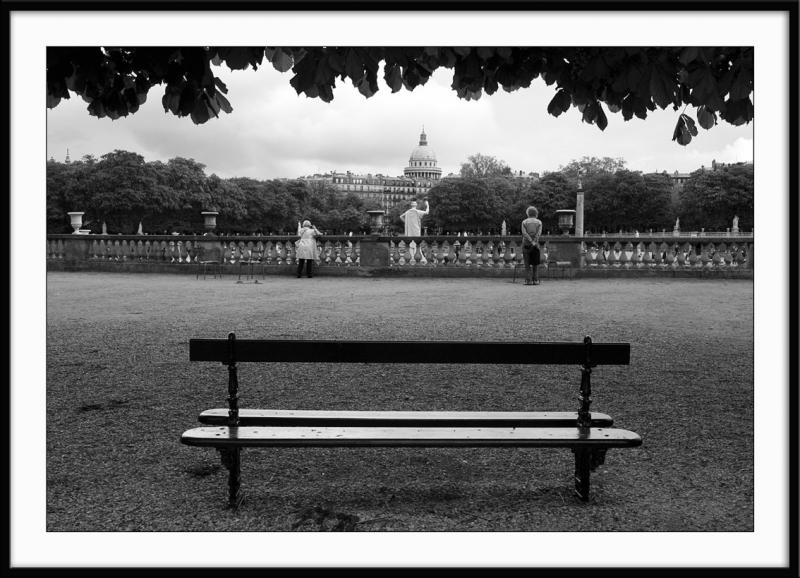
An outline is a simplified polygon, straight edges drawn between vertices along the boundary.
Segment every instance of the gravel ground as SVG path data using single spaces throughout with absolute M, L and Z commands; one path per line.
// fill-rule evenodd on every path
M 753 532 L 753 280 L 652 279 L 547 280 L 533 288 L 505 279 L 268 278 L 262 284 L 236 284 L 234 278 L 196 280 L 194 276 L 50 272 L 47 276 L 47 531 L 426 531 L 526 531 Z M 593 409 L 612 415 L 616 426 L 638 432 L 644 440 L 640 448 L 609 450 L 606 461 L 592 477 L 592 497 L 588 505 L 572 497 L 572 453 L 563 449 L 256 449 L 243 451 L 243 485 L 248 501 L 235 513 L 226 509 L 227 475 L 214 450 L 181 445 L 180 433 L 195 426 L 200 410 L 225 406 L 227 372 L 221 364 L 188 362 L 189 337 L 225 337 L 232 330 L 241 338 L 291 337 L 307 338 L 579 341 L 588 334 L 596 341 L 631 342 L 631 366 L 597 368 L 593 374 Z M 413 365 L 408 366 L 248 364 L 240 365 L 241 407 L 418 410 L 577 410 L 579 368 L 502 366 Z

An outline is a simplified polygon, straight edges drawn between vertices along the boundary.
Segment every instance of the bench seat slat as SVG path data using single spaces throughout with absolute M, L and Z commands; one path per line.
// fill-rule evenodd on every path
M 428 447 L 592 447 L 600 448 L 633 447 L 641 445 L 641 438 L 637 433 L 626 430 L 609 428 L 588 428 L 584 431 L 577 428 L 463 428 L 353 427 L 200 427 L 183 432 L 181 440 L 185 445 L 222 448 L 229 447 Z
M 481 427 L 495 427 L 499 426 L 514 427 L 577 427 L 577 412 L 527 412 L 433 411 L 359 411 L 254 409 L 244 408 L 239 410 L 239 426 L 246 426 L 392 426 Z M 201 424 L 227 426 L 229 410 L 225 408 L 216 408 L 204 411 L 198 416 Z M 592 427 L 609 427 L 613 425 L 613 419 L 607 414 L 592 412 Z
M 406 341 L 390 342 L 382 341 L 297 340 L 281 339 L 236 339 L 235 344 L 235 362 L 391 363 L 480 364 L 583 364 L 587 347 L 581 342 L 504 342 Z M 189 339 L 190 361 L 214 361 L 226 363 L 230 361 L 230 342 L 225 339 Z M 591 348 L 591 365 L 628 365 L 630 361 L 630 343 L 592 343 Z

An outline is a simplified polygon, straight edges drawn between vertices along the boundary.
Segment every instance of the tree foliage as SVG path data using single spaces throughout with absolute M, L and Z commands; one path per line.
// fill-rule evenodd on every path
M 116 118 L 135 113 L 155 85 L 164 85 L 162 104 L 164 110 L 201 124 L 233 109 L 226 97 L 227 87 L 214 73 L 212 66 L 225 64 L 232 70 L 255 69 L 267 62 L 280 72 L 291 72 L 290 84 L 298 93 L 330 103 L 337 80 L 348 81 L 366 98 L 379 91 L 379 74 L 392 92 L 424 85 L 436 69 L 444 68 L 453 70 L 452 88 L 460 99 L 474 100 L 502 89 L 509 92 L 528 87 L 539 77 L 556 91 L 546 110 L 556 118 L 574 106 L 580 111 L 582 120 L 604 130 L 608 122 L 606 111 L 621 114 L 625 121 L 635 118 L 646 119 L 648 112 L 669 107 L 680 111 L 672 139 L 684 146 L 697 134 L 697 124 L 708 130 L 721 120 L 737 126 L 753 120 L 753 47 L 334 47 L 47 47 L 47 107 L 54 107 L 73 92 L 88 102 L 88 111 L 92 116 Z M 697 123 L 684 110 L 690 105 L 696 109 Z
M 97 159 L 89 156 L 72 163 L 47 162 L 47 230 L 51 233 L 70 233 L 68 211 L 85 211 L 84 226 L 99 234 L 105 222 L 110 233 L 135 234 L 141 220 L 144 230 L 152 234 L 173 232 L 194 233 L 204 232 L 202 210 L 218 210 L 218 230 L 227 233 L 294 233 L 298 221 L 308 218 L 328 234 L 367 231 L 367 209 L 378 208 L 354 194 L 343 194 L 326 184 L 313 188 L 302 180 L 260 180 L 249 178 L 223 179 L 213 174 L 207 177 L 204 166 L 192 159 L 177 157 L 164 162 L 145 162 L 141 155 L 117 149 Z M 677 207 L 672 201 L 675 191 L 667 173 L 649 174 L 625 170 L 620 159 L 589 159 L 585 157 L 537 179 L 495 175 L 443 179 L 427 192 L 432 211 L 424 223 L 429 231 L 498 233 L 505 219 L 509 234 L 518 234 L 527 206 L 537 206 L 545 231 L 558 235 L 557 209 L 576 209 L 576 169 L 584 169 L 585 232 L 669 230 L 678 216 L 684 230 L 725 230 L 738 215 L 742 230 L 753 229 L 753 165 L 735 165 L 693 172 L 680 194 Z M 396 231 L 403 231 L 398 216 L 409 207 L 399 203 L 386 216 L 386 222 Z
M 612 173 L 601 173 L 588 180 L 585 195 L 585 222 L 588 230 L 595 232 L 609 231 L 607 232 L 658 229 L 666 228 L 669 222 L 671 213 L 671 184 L 665 175 L 645 176 L 640 173 L 623 169 Z M 668 180 L 665 187 L 664 179 Z
M 720 167 L 714 170 L 698 170 L 691 174 L 679 194 L 679 212 L 682 228 L 716 230 L 724 230 L 731 227 L 734 216 L 739 217 L 739 230 L 752 230 L 754 219 L 754 173 L 752 164 L 740 164 Z
M 295 233 L 297 220 L 309 218 L 321 229 L 331 234 L 365 230 L 367 226 L 366 205 L 355 195 L 342 196 L 331 189 L 316 195 L 304 181 L 262 180 L 244 178 L 223 179 L 214 174 L 207 176 L 203 165 L 192 159 L 177 157 L 165 162 L 146 162 L 140 154 L 116 150 L 102 156 L 100 160 L 89 157 L 70 163 L 48 162 L 46 171 L 47 193 L 47 231 L 51 233 L 70 233 L 68 211 L 84 211 L 84 226 L 95 233 L 100 233 L 104 222 L 109 233 L 134 234 L 142 221 L 144 230 L 152 234 L 181 233 L 199 233 L 204 231 L 202 211 L 216 210 L 218 230 L 230 233 Z
M 461 164 L 460 171 L 461 178 L 483 178 L 497 176 L 507 176 L 511 174 L 511 169 L 505 162 L 489 155 L 485 155 L 478 153 L 468 157 L 467 162 Z
M 566 165 L 560 167 L 559 172 L 576 184 L 579 177 L 583 181 L 603 173 L 614 173 L 618 170 L 624 169 L 626 164 L 623 158 L 618 158 L 604 157 L 600 158 L 583 156 L 580 160 L 574 160 Z

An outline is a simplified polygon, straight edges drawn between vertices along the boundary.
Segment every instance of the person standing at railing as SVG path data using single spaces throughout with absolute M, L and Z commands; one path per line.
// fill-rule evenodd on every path
M 526 210 L 527 218 L 522 221 L 521 228 L 523 239 L 523 257 L 526 270 L 526 278 L 525 285 L 536 285 L 540 284 L 538 277 L 538 266 L 540 263 L 540 257 L 539 240 L 542 230 L 542 223 L 538 218 L 538 209 L 533 206 L 529 206 Z
M 417 201 L 411 201 L 411 208 L 404 213 L 400 215 L 400 219 L 403 221 L 405 228 L 404 232 L 405 236 L 409 236 L 416 237 L 421 236 L 421 222 L 423 217 L 429 214 L 430 208 L 429 202 L 425 198 L 426 208 L 424 211 L 417 208 Z
M 297 270 L 297 278 L 301 278 L 304 266 L 306 269 L 306 274 L 308 278 L 313 278 L 313 266 L 314 262 L 318 257 L 318 250 L 316 241 L 316 237 L 322 234 L 312 225 L 309 220 L 305 220 L 302 224 L 298 222 L 297 234 L 300 238 L 295 242 L 296 248 L 296 258 L 298 263 Z

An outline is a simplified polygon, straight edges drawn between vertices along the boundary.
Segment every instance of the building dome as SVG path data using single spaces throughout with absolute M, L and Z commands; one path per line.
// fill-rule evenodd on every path
M 441 169 L 437 167 L 437 161 L 435 153 L 428 145 L 427 138 L 423 128 L 420 136 L 419 145 L 413 149 L 409 159 L 409 164 L 404 170 L 404 175 L 409 178 L 431 180 L 438 180 L 441 176 Z

